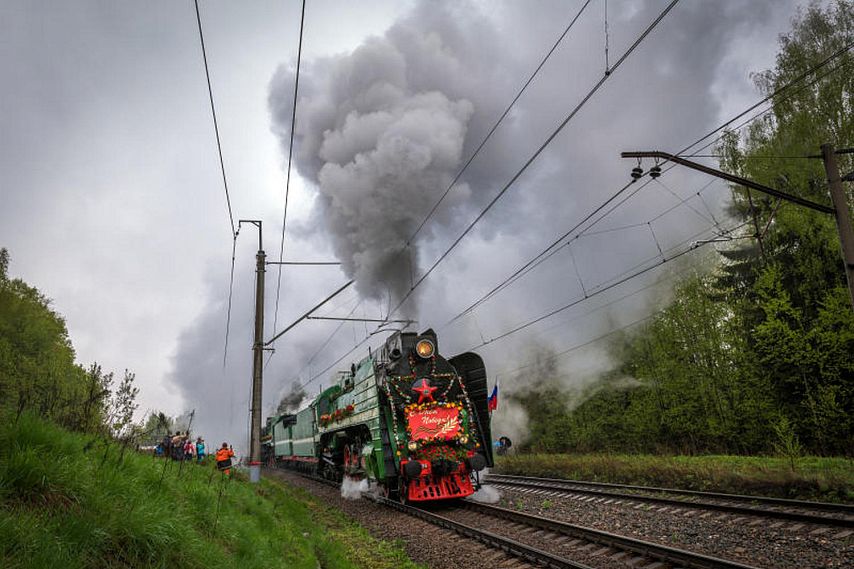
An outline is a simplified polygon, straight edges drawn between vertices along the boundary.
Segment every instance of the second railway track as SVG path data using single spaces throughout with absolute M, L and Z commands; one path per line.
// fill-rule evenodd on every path
M 812 502 L 763 497 L 691 491 L 663 488 L 613 484 L 558 479 L 489 474 L 486 478 L 487 482 L 500 488 L 525 491 L 541 491 L 568 496 L 596 496 L 608 499 L 652 503 L 683 508 L 695 508 L 734 514 L 773 518 L 801 523 L 848 528 L 854 528 L 854 506 L 839 504 Z

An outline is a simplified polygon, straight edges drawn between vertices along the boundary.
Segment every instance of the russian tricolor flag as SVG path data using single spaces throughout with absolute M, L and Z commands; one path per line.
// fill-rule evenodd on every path
M 491 394 L 488 398 L 488 411 L 492 412 L 497 409 L 498 401 L 498 384 L 497 381 Z

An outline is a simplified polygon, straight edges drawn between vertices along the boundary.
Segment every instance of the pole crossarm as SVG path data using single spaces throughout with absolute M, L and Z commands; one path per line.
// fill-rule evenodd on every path
M 352 285 L 354 281 L 351 280 L 338 289 L 293 322 L 287 327 L 262 345 L 267 346 L 271 344 L 302 321 L 309 318 L 311 314 L 347 288 Z
M 724 172 L 678 156 L 660 151 L 630 151 L 621 153 L 622 158 L 658 158 L 678 164 L 758 191 L 826 214 L 835 214 L 836 210 L 832 207 L 821 204 L 786 193 L 745 178 Z
M 336 317 L 316 316 L 306 316 L 305 319 L 318 320 L 345 321 L 348 322 L 361 322 L 384 323 L 401 323 L 410 322 L 407 320 L 393 320 L 379 319 L 357 318 Z
M 340 262 L 314 261 L 269 261 L 265 263 L 268 265 L 300 265 L 323 266 L 339 266 L 342 264 Z

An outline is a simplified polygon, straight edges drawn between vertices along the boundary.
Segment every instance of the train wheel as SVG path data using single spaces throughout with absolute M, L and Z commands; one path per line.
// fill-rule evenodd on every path
M 398 478 L 398 486 L 397 493 L 398 501 L 402 504 L 407 505 L 409 501 L 408 498 L 408 490 L 406 480 L 402 476 Z
M 352 455 L 351 447 L 349 444 L 344 446 L 343 453 L 343 457 L 344 469 L 346 473 L 351 467 Z

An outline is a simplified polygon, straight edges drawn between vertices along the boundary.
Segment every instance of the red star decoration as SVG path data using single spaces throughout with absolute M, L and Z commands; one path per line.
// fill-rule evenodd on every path
M 420 405 L 426 398 L 430 401 L 434 400 L 432 393 L 438 389 L 437 387 L 433 387 L 428 383 L 426 378 L 422 378 L 420 386 L 413 388 L 413 392 L 414 391 L 420 394 L 418 402 Z

